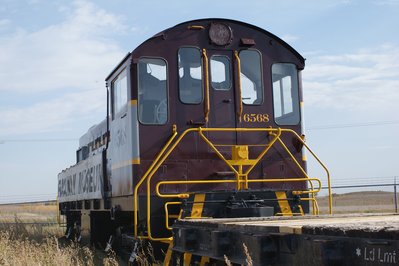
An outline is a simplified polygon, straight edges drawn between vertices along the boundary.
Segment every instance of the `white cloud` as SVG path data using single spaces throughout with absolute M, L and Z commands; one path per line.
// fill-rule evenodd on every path
M 7 19 L 0 19 L 0 29 L 10 24 L 11 21 Z
M 75 1 L 70 7 L 62 8 L 61 13 L 67 17 L 63 22 L 45 27 L 35 32 L 29 32 L 21 28 L 17 29 L 13 34 L 6 36 L 0 36 L 0 79 L 2 83 L 0 87 L 0 94 L 7 95 L 7 108 L 0 106 L 0 136 L 29 134 L 70 130 L 76 129 L 76 124 L 85 119 L 96 120 L 95 116 L 103 113 L 100 119 L 104 118 L 106 113 L 106 99 L 104 79 L 125 54 L 115 41 L 107 37 L 116 33 L 123 34 L 127 29 L 121 18 L 105 11 L 86 1 Z M 23 100 L 25 105 L 21 107 L 21 99 L 29 99 L 31 97 L 32 101 Z M 9 23 L 2 20 L 0 25 Z
M 287 34 L 285 35 L 284 35 L 280 38 L 283 40 L 288 43 L 293 43 L 299 39 L 299 37 L 294 35 Z
M 40 91 L 56 90 L 60 88 L 72 87 L 76 88 L 89 87 L 93 86 L 96 81 L 102 81 L 115 64 L 122 58 L 124 54 L 116 43 L 106 37 L 117 32 L 124 32 L 126 29 L 119 17 L 109 13 L 86 1 L 74 1 L 73 9 L 64 22 L 46 27 L 34 32 L 28 32 L 23 29 L 19 29 L 11 35 L 0 38 L 0 78 L 2 82 L 0 92 L 15 91 L 22 93 L 32 93 Z
M 305 92 L 307 102 L 313 105 L 321 107 L 362 111 L 372 108 L 379 111 L 399 110 L 397 102 L 399 101 L 399 47 L 391 45 L 383 45 L 373 49 L 365 49 L 352 54 L 338 55 L 317 55 L 310 57 L 307 61 L 308 65 L 303 74 Z
M 105 118 L 106 114 L 105 109 L 106 102 L 105 89 L 103 90 L 89 90 L 66 94 L 52 100 L 44 102 L 39 102 L 23 108 L 14 107 L 3 110 L 0 109 L 0 117 L 2 118 L 0 122 L 1 135 L 17 135 L 30 132 L 29 133 L 64 132 L 71 129 L 66 127 L 76 124 L 80 121 L 95 114 L 102 110 Z
M 374 1 L 372 2 L 376 5 L 380 5 L 395 6 L 399 5 L 399 0 L 376 0 L 378 1 Z

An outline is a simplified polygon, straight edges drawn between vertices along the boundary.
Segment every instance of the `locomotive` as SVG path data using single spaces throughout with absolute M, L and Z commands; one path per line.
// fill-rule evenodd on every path
M 321 189 L 320 179 L 309 177 L 306 168 L 306 150 L 315 156 L 305 142 L 303 128 L 303 105 L 301 73 L 305 65 L 305 59 L 283 40 L 263 29 L 243 22 L 225 19 L 201 19 L 182 23 L 154 35 L 125 56 L 106 78 L 107 100 L 107 114 L 104 120 L 91 128 L 80 138 L 76 156 L 76 164 L 58 174 L 58 196 L 59 214 L 64 216 L 67 237 L 104 247 L 117 249 L 129 245 L 133 250 L 130 260 L 134 261 L 138 242 L 151 242 L 158 256 L 164 257 L 164 264 L 170 264 L 173 251 L 173 223 L 178 219 L 290 216 L 318 213 L 316 195 Z M 201 258 L 202 264 L 211 258 Z

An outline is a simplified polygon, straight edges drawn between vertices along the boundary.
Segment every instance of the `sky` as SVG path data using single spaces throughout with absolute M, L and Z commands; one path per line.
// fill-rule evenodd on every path
M 57 191 L 57 173 L 74 164 L 79 137 L 85 133 L 89 127 L 103 120 L 106 115 L 106 99 L 105 78 L 126 54 L 148 38 L 165 29 L 188 20 L 214 17 L 227 18 L 243 21 L 260 27 L 282 38 L 306 58 L 306 67 L 302 74 L 305 104 L 306 138 L 308 143 L 330 170 L 333 185 L 340 185 L 393 183 L 396 176 L 399 182 L 399 58 L 399 0 L 341 0 L 273 1 L 269 0 L 225 1 L 176 1 L 148 0 L 144 1 L 120 0 L 111 1 L 67 0 L 0 0 L 0 203 L 22 201 L 55 199 Z M 322 177 L 322 172 L 313 161 L 309 159 L 309 174 Z

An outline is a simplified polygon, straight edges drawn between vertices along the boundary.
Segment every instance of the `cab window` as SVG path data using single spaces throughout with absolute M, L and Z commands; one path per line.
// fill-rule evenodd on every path
M 125 68 L 112 82 L 112 89 L 113 95 L 112 93 L 113 105 L 113 116 L 122 110 L 127 104 L 128 95 L 127 94 L 127 72 Z
M 231 80 L 231 76 L 230 61 L 228 57 L 219 55 L 216 55 L 211 57 L 210 63 L 211 81 L 212 87 L 216 90 L 230 90 L 232 81 Z
M 297 67 L 293 64 L 283 63 L 272 64 L 273 99 L 274 109 L 274 117 L 276 124 L 281 125 L 297 125 L 300 121 L 300 120 L 298 81 Z
M 262 71 L 261 56 L 259 52 L 255 50 L 242 50 L 239 54 L 241 65 L 241 71 L 240 75 L 242 95 L 242 103 L 249 105 L 260 105 L 263 101 L 263 90 Z
M 168 119 L 168 110 L 167 87 L 167 65 L 165 60 L 156 58 L 140 58 L 138 65 L 138 109 L 139 121 L 143 124 L 161 125 L 166 123 Z
M 203 98 L 202 66 L 201 54 L 199 48 L 189 47 L 183 47 L 179 49 L 178 54 L 179 81 L 179 95 L 180 99 L 183 103 L 190 104 L 198 104 L 202 102 Z

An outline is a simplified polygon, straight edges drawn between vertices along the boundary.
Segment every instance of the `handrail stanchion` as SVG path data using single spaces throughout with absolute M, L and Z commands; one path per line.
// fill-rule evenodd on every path
M 208 58 L 206 52 L 206 48 L 202 49 L 203 62 L 204 68 L 204 81 L 205 85 L 204 87 L 205 91 L 204 112 L 205 119 L 205 123 L 207 123 L 209 119 L 210 107 L 210 102 L 209 83 L 209 79 L 208 62 Z
M 238 72 L 236 77 L 237 77 L 239 100 L 238 98 L 239 106 L 238 113 L 237 113 L 239 121 L 240 122 L 241 122 L 243 110 L 242 94 L 241 81 L 241 63 L 238 52 L 236 51 L 233 53 L 237 63 L 237 72 Z
M 310 148 L 302 139 L 296 132 L 290 129 L 282 129 L 287 132 L 292 132 L 290 133 L 294 134 L 313 156 L 315 158 L 325 171 L 327 176 L 328 189 L 329 197 L 329 214 L 332 214 L 332 198 L 331 183 L 329 170 L 327 168 L 324 164 L 318 157 Z
M 177 129 L 175 124 L 172 129 L 173 133 L 171 137 L 170 137 L 168 141 L 163 148 L 159 153 L 147 171 L 143 176 L 137 185 L 135 186 L 133 199 L 134 201 L 134 234 L 137 239 L 138 235 L 138 202 L 138 190 L 139 188 L 143 183 L 146 179 L 150 170 L 154 167 L 156 163 L 170 145 L 177 135 Z

